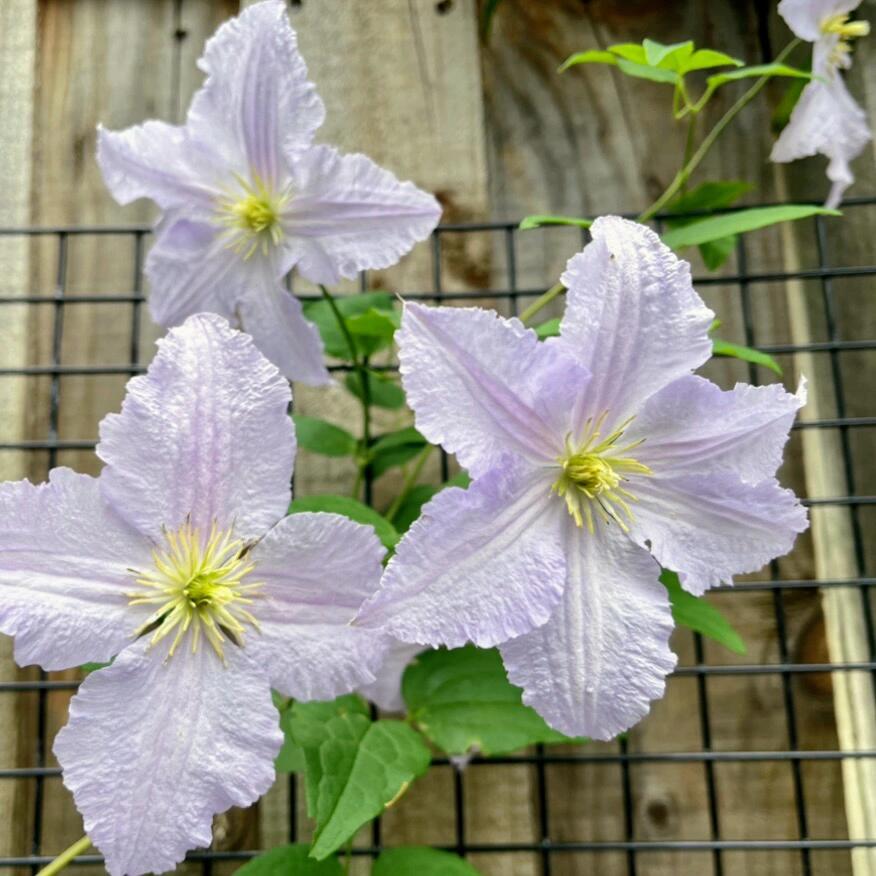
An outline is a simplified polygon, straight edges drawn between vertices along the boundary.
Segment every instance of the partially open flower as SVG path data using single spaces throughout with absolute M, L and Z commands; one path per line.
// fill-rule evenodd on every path
M 815 78 L 806 85 L 786 126 L 773 147 L 771 159 L 777 162 L 787 162 L 817 154 L 825 155 L 829 160 L 827 175 L 832 184 L 825 206 L 835 207 L 840 204 L 844 191 L 855 181 L 849 163 L 859 155 L 872 137 L 866 114 L 851 96 L 839 71 L 851 67 L 851 42 L 870 33 L 869 23 L 865 21 L 849 21 L 849 14 L 860 4 L 860 0 L 782 0 L 777 7 L 790 28 L 799 38 L 813 43 L 812 71 Z
M 397 178 L 361 154 L 341 155 L 333 147 L 311 144 L 326 112 L 308 76 L 282 1 L 269 0 L 253 5 L 221 27 L 209 41 L 199 65 L 208 75 L 204 86 L 194 95 L 184 127 L 152 120 L 116 133 L 99 128 L 98 159 L 106 184 L 120 204 L 150 197 L 164 212 L 145 268 L 151 284 L 150 311 L 159 324 L 172 327 L 196 312 L 213 311 L 239 324 L 288 378 L 315 384 L 328 382 L 318 331 L 302 315 L 300 303 L 281 285 L 281 278 L 293 267 L 314 283 L 333 284 L 364 269 L 387 268 L 433 231 L 442 211 L 434 197 Z
M 519 322 L 484 310 L 406 304 L 399 339 L 402 378 L 421 433 L 456 456 L 474 478 L 468 489 L 443 489 L 425 507 L 387 567 L 380 590 L 363 607 L 356 624 L 380 627 L 401 640 L 426 644 L 499 646 L 510 679 L 549 723 L 565 734 L 609 738 L 631 726 L 663 692 L 665 676 L 676 663 L 668 644 L 673 624 L 667 593 L 659 579 L 661 565 L 678 572 L 682 586 L 696 595 L 787 552 L 807 525 L 805 509 L 774 479 L 791 424 L 804 399 L 777 386 L 738 385 L 729 393 L 691 372 L 710 357 L 709 327 L 714 317 L 693 289 L 689 269 L 648 228 L 613 216 L 592 224 L 593 242 L 571 260 L 562 280 L 569 290 L 560 336 L 543 343 Z
M 107 465 L 97 479 L 59 467 L 42 486 L 23 481 L 0 485 L 0 631 L 15 637 L 15 660 L 52 670 L 115 659 L 110 666 L 88 676 L 71 702 L 69 723 L 57 736 L 54 749 L 92 841 L 104 854 L 112 876 L 167 871 L 190 849 L 210 844 L 213 814 L 254 802 L 274 781 L 273 762 L 282 741 L 270 688 L 300 699 L 328 699 L 373 681 L 388 643 L 380 636 L 348 624 L 379 582 L 383 550 L 372 530 L 335 514 L 287 514 L 295 449 L 288 384 L 247 338 L 216 315 L 192 317 L 167 335 L 146 375 L 131 379 L 121 413 L 104 419 L 97 453 Z

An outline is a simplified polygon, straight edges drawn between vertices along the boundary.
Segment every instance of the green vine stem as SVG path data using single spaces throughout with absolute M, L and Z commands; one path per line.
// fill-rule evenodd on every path
M 548 304 L 567 290 L 562 283 L 557 283 L 538 298 L 531 304 L 523 310 L 519 317 L 522 322 L 526 324 L 541 310 Z
M 92 844 L 88 836 L 84 836 L 60 854 L 50 863 L 39 871 L 37 876 L 51 876 L 63 870 L 74 858 L 88 850 Z
M 724 130 L 732 121 L 760 92 L 771 77 L 763 76 L 758 79 L 727 111 L 718 121 L 691 157 L 678 172 L 670 184 L 657 200 L 638 217 L 638 222 L 645 222 L 652 218 L 664 208 L 686 184 L 689 179 Z M 777 57 L 774 63 L 781 63 L 800 42 L 798 38 L 789 43 Z
M 391 522 L 393 522 L 404 501 L 410 493 L 417 481 L 426 463 L 434 449 L 434 445 L 427 444 L 421 452 L 416 462 L 407 473 L 401 489 L 387 510 L 385 516 Z
M 331 309 L 340 330 L 343 335 L 349 351 L 354 370 L 358 377 L 361 389 L 362 423 L 362 440 L 366 455 L 370 448 L 371 440 L 371 398 L 367 356 L 360 357 L 357 345 L 340 311 L 334 298 L 324 286 L 320 285 L 321 293 Z M 352 493 L 353 498 L 358 498 L 365 475 L 371 463 L 366 460 L 357 460 L 357 473 Z

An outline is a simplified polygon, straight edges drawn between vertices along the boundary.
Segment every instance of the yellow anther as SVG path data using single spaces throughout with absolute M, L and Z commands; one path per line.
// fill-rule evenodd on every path
M 848 13 L 838 13 L 824 19 L 820 25 L 822 33 L 836 35 L 838 38 L 829 55 L 829 60 L 832 65 L 840 67 L 848 67 L 852 40 L 866 36 L 870 33 L 870 25 L 868 21 L 861 20 L 849 21 Z
M 168 657 L 172 655 L 191 629 L 191 651 L 196 653 L 202 634 L 223 661 L 225 640 L 242 646 L 246 623 L 258 630 L 258 622 L 244 606 L 250 605 L 262 584 L 244 581 L 256 567 L 246 558 L 246 546 L 229 531 L 221 531 L 215 523 L 205 537 L 187 521 L 178 531 L 165 533 L 166 546 L 153 552 L 153 569 L 147 572 L 135 571 L 137 584 L 143 589 L 128 594 L 131 605 L 156 605 L 154 612 L 135 632 L 136 637 L 153 632 L 150 644 L 154 645 L 174 633 Z
M 557 459 L 562 471 L 552 488 L 565 502 L 568 510 L 578 527 L 583 527 L 585 518 L 588 530 L 593 534 L 595 518 L 607 523 L 614 522 L 624 531 L 628 531 L 628 522 L 632 522 L 633 515 L 629 502 L 636 502 L 636 496 L 623 486 L 631 475 L 647 476 L 653 473 L 647 466 L 630 457 L 623 455 L 641 444 L 644 438 L 619 447 L 617 443 L 633 418 L 626 420 L 605 439 L 601 441 L 601 429 L 608 415 L 607 410 L 595 420 L 589 420 L 585 426 L 585 438 L 574 448 L 570 435 L 566 440 L 566 453 Z
M 272 245 L 278 245 L 283 241 L 282 212 L 290 197 L 289 192 L 275 192 L 255 175 L 252 184 L 241 177 L 236 177 L 237 187 L 235 192 L 229 193 L 218 202 L 218 221 L 227 228 L 228 246 L 247 260 L 260 248 L 266 256 Z

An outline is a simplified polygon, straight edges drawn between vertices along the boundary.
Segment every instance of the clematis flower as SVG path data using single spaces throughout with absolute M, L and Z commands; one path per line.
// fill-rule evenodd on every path
M 270 787 L 282 738 L 270 688 L 300 699 L 327 699 L 372 681 L 386 649 L 380 636 L 348 624 L 379 580 L 383 551 L 372 530 L 335 514 L 312 513 L 286 516 L 295 449 L 288 384 L 245 335 L 233 330 L 218 316 L 202 313 L 168 334 L 146 375 L 131 379 L 121 413 L 104 419 L 97 453 L 106 465 L 97 479 L 59 467 L 42 486 L 23 481 L 0 485 L 0 631 L 15 637 L 16 662 L 55 670 L 114 659 L 110 666 L 88 675 L 70 705 L 69 721 L 55 739 L 54 749 L 92 842 L 102 851 L 112 876 L 167 871 L 190 849 L 210 844 L 212 816 L 233 806 L 248 806 Z
M 816 77 L 806 85 L 792 113 L 790 120 L 773 147 L 771 159 L 777 162 L 787 162 L 821 153 L 829 159 L 827 175 L 832 184 L 825 206 L 836 207 L 840 204 L 844 192 L 854 181 L 849 162 L 859 155 L 872 137 L 865 113 L 851 96 L 839 71 L 851 67 L 851 42 L 869 33 L 869 23 L 865 21 L 849 21 L 849 13 L 860 5 L 860 0 L 782 0 L 777 8 L 796 36 L 814 44 L 812 70 Z
M 399 712 L 404 710 L 405 705 L 402 693 L 402 679 L 405 671 L 414 658 L 425 649 L 420 645 L 396 641 L 390 644 L 382 665 L 377 672 L 375 682 L 359 687 L 359 693 L 385 711 Z
M 388 268 L 433 230 L 441 214 L 436 198 L 393 176 L 361 154 L 342 155 L 330 146 L 311 144 L 326 114 L 300 55 L 282 0 L 257 3 L 220 27 L 207 44 L 199 65 L 208 78 L 193 98 L 183 127 L 152 120 L 116 133 L 98 128 L 98 161 L 109 190 L 121 205 L 142 197 L 153 199 L 163 212 L 145 268 L 151 287 L 149 303 L 153 318 L 161 325 L 174 326 L 196 312 L 218 312 L 251 334 L 262 351 L 288 378 L 313 384 L 328 383 L 319 335 L 280 280 L 294 267 L 313 283 L 331 285 L 364 269 Z
M 631 726 L 664 691 L 665 677 L 677 660 L 667 644 L 674 625 L 666 591 L 659 581 L 660 565 L 678 571 L 683 587 L 696 595 L 787 552 L 807 523 L 804 508 L 774 478 L 794 415 L 805 399 L 778 386 L 738 385 L 728 393 L 691 372 L 709 358 L 712 315 L 692 287 L 689 269 L 647 227 L 609 216 L 592 225 L 593 242 L 570 261 L 561 281 L 569 288 L 560 337 L 543 343 L 519 322 L 486 310 L 406 305 L 399 339 L 401 375 L 421 433 L 456 456 L 474 478 L 468 489 L 445 489 L 436 495 L 400 543 L 377 592 L 363 607 L 356 624 L 375 626 L 404 641 L 458 647 L 469 641 L 483 647 L 499 646 L 510 680 L 524 689 L 524 699 L 561 733 L 606 739 Z

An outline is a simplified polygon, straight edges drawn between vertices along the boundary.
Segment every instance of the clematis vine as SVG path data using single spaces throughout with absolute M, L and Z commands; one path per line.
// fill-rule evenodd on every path
M 210 844 L 213 814 L 254 802 L 274 781 L 274 760 L 282 741 L 270 688 L 300 699 L 328 699 L 373 681 L 387 646 L 380 634 L 348 624 L 380 579 L 383 550 L 371 528 L 330 513 L 286 515 L 295 450 L 288 383 L 247 337 L 218 316 L 203 313 L 168 333 L 146 375 L 132 379 L 121 412 L 103 420 L 97 452 L 106 465 L 97 479 L 59 467 L 42 486 L 24 481 L 0 485 L 0 631 L 15 637 L 16 662 L 54 670 L 113 660 L 112 664 L 88 676 L 71 702 L 69 720 L 53 745 L 92 842 L 103 852 L 111 875 L 171 870 L 191 848 Z
M 592 224 L 593 241 L 570 261 L 561 280 L 568 290 L 560 337 L 542 342 L 520 323 L 485 310 L 406 304 L 398 340 L 401 374 L 420 432 L 455 455 L 473 478 L 469 489 L 447 488 L 435 496 L 398 546 L 377 593 L 363 607 L 356 624 L 380 628 L 403 641 L 458 647 L 469 641 L 484 647 L 499 645 L 510 680 L 524 689 L 524 699 L 561 733 L 607 739 L 630 727 L 664 691 L 665 678 L 677 661 L 668 644 L 673 622 L 666 591 L 659 580 L 660 566 L 676 570 L 685 589 L 696 595 L 787 552 L 807 523 L 805 509 L 775 478 L 792 420 L 805 399 L 778 386 L 721 388 L 691 373 L 709 358 L 711 313 L 693 289 L 689 269 L 648 228 L 613 216 Z
M 805 87 L 786 127 L 772 149 L 771 160 L 778 162 L 787 162 L 821 153 L 829 159 L 827 175 L 832 184 L 825 206 L 836 207 L 840 204 L 844 191 L 855 181 L 849 163 L 860 154 L 872 137 L 866 114 L 849 93 L 840 71 L 851 67 L 851 46 L 853 41 L 870 33 L 869 23 L 865 21 L 849 21 L 850 13 L 859 6 L 861 0 L 782 0 L 777 8 L 795 35 L 813 44 L 812 71 L 815 77 Z
M 99 127 L 98 162 L 111 193 L 122 205 L 143 197 L 152 199 L 163 211 L 146 265 L 151 288 L 149 306 L 155 321 L 172 327 L 198 311 L 217 312 L 252 335 L 260 349 L 288 378 L 314 384 L 328 383 L 318 331 L 304 318 L 300 304 L 280 283 L 292 267 L 313 283 L 332 285 L 365 269 L 388 268 L 433 230 L 442 211 L 434 197 L 392 175 L 361 154 L 341 155 L 333 147 L 311 143 L 326 114 L 300 55 L 282 0 L 265 0 L 221 26 L 207 44 L 199 65 L 208 77 L 194 97 L 183 127 L 152 120 L 116 133 Z

